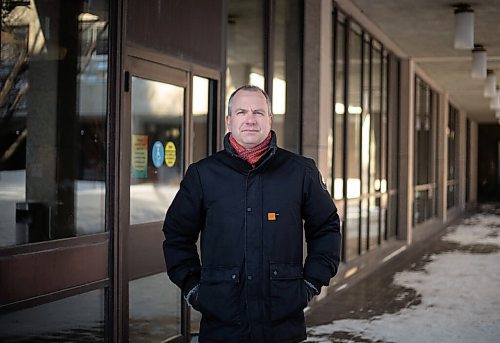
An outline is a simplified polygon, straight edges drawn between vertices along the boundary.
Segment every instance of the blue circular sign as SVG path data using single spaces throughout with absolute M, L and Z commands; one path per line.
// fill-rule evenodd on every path
M 164 156 L 165 153 L 163 144 L 159 141 L 157 141 L 153 144 L 152 151 L 152 161 L 155 167 L 157 168 L 161 167 L 164 161 Z

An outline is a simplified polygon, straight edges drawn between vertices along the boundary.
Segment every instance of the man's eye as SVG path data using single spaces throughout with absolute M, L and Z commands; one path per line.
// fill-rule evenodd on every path
M 263 116 L 265 114 L 263 112 L 259 111 L 255 111 L 254 114 L 259 116 Z
M 238 111 L 237 110 L 236 115 L 241 116 L 245 114 L 245 112 L 243 111 Z

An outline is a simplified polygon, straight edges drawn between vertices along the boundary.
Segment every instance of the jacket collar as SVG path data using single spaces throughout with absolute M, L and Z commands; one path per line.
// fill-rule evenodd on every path
M 271 139 L 269 145 L 269 151 L 263 156 L 254 169 L 259 169 L 263 165 L 273 156 L 274 156 L 278 148 L 276 136 L 275 132 L 271 129 Z M 237 153 L 230 143 L 229 138 L 229 133 L 227 133 L 224 138 L 224 149 L 226 153 L 233 157 L 238 159 L 246 164 L 249 170 L 253 169 L 250 164 L 239 157 Z

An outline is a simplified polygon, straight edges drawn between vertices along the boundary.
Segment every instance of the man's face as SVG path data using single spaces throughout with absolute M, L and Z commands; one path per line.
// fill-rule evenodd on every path
M 261 93 L 257 91 L 247 91 L 243 90 L 236 93 L 232 100 L 232 111 L 231 115 L 226 116 L 226 124 L 232 135 L 239 144 L 248 149 L 253 147 L 264 141 L 271 129 L 272 118 L 269 114 L 268 107 L 265 96 Z

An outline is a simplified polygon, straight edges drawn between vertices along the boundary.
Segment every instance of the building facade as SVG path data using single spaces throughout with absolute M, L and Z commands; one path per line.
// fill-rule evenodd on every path
M 222 148 L 226 102 L 231 91 L 248 82 L 266 89 L 273 101 L 273 125 L 280 147 L 314 158 L 339 209 L 343 230 L 342 267 L 331 287 L 405 247 L 432 234 L 478 203 L 478 154 L 491 152 L 488 136 L 496 143 L 497 127 L 485 125 L 484 146 L 478 137 L 479 123 L 455 98 L 351 1 L 311 0 L 219 0 L 210 2 L 190 0 L 151 1 L 75 0 L 2 1 L 0 167 L 0 341 L 110 341 L 115 342 L 161 341 L 184 342 L 198 330 L 200 315 L 186 306 L 179 291 L 166 277 L 162 248 L 162 221 L 187 166 Z M 498 161 L 495 149 L 487 160 Z

